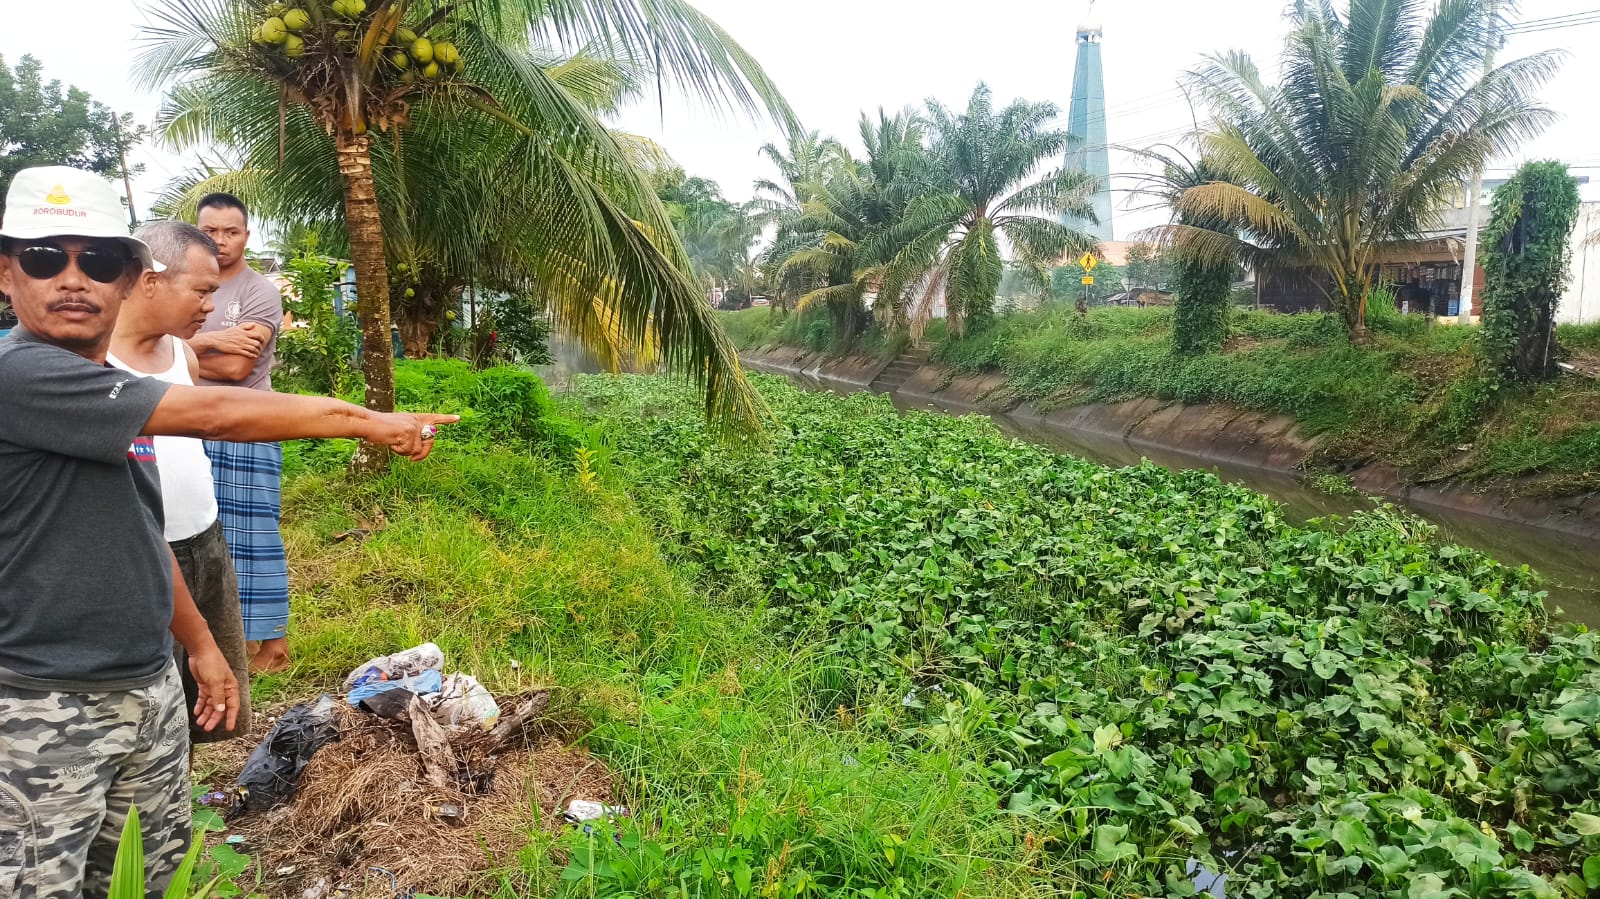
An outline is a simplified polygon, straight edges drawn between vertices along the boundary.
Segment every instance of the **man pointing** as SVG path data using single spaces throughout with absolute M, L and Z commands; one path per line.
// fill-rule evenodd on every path
M 132 806 L 141 813 L 149 895 L 160 896 L 189 843 L 188 718 L 171 648 L 174 637 L 185 649 L 197 687 L 196 724 L 203 729 L 235 725 L 239 686 L 188 593 L 165 539 L 154 435 L 252 441 L 339 436 L 365 438 L 418 461 L 429 454 L 434 426 L 454 416 L 379 414 L 340 401 L 231 388 L 195 388 L 138 377 L 105 364 L 119 309 L 144 270 L 161 270 L 143 243 L 127 236 L 115 190 L 95 175 L 63 167 L 22 169 L 10 184 L 0 231 L 0 291 L 9 296 L 20 325 L 0 343 L 0 896 L 105 897 L 120 834 Z

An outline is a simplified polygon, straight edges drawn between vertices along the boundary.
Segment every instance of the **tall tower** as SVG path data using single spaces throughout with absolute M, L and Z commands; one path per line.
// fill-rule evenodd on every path
M 1097 24 L 1082 24 L 1076 31 L 1076 59 L 1068 124 L 1074 142 L 1067 152 L 1067 167 L 1081 169 L 1099 180 L 1099 188 L 1091 199 L 1097 222 L 1070 216 L 1066 218 L 1066 224 L 1082 229 L 1105 242 L 1113 237 L 1109 163 L 1107 144 L 1106 111 L 1101 54 L 1102 28 Z

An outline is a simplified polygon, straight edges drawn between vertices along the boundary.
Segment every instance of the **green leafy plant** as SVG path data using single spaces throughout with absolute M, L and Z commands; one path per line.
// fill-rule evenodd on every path
M 129 815 L 124 824 L 115 858 L 108 899 L 145 899 L 147 894 L 145 882 L 145 860 L 139 815 L 136 807 L 130 807 Z M 183 858 L 163 894 L 164 899 L 209 899 L 223 878 L 219 875 L 191 893 L 191 881 L 197 860 L 204 847 L 203 841 L 197 837 Z
M 485 367 L 506 362 L 525 365 L 543 365 L 553 361 L 549 349 L 550 328 L 546 317 L 534 298 L 525 294 L 508 294 L 494 297 L 485 302 L 472 336 L 472 359 L 477 366 Z
M 324 395 L 339 396 L 348 392 L 356 383 L 353 361 L 359 332 L 351 320 L 335 312 L 334 299 L 339 268 L 338 263 L 318 255 L 316 234 L 308 234 L 295 256 L 286 265 L 292 292 L 288 304 L 297 326 L 286 329 L 279 336 L 277 350 L 285 374 L 297 388 Z
M 1312 476 L 1309 480 L 1309 485 L 1315 490 L 1333 496 L 1361 496 L 1360 492 L 1354 485 L 1349 476 L 1330 472 L 1326 472 Z
M 1577 185 L 1564 164 L 1553 162 L 1527 162 L 1495 193 L 1482 253 L 1485 275 L 1482 339 L 1485 364 L 1492 374 L 1507 380 L 1544 381 L 1556 375 L 1559 350 L 1555 341 L 1554 313 L 1567 282 L 1571 251 L 1568 243 L 1581 205 Z

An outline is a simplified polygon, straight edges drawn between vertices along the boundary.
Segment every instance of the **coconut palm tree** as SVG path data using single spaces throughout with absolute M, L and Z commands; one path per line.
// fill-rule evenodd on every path
M 371 0 L 295 0 L 294 9 L 261 0 L 158 0 L 140 68 L 146 81 L 199 97 L 168 134 L 239 131 L 236 146 L 256 147 L 263 125 L 278 125 L 280 163 L 291 153 L 320 154 L 338 168 L 344 224 L 358 285 L 368 407 L 393 408 L 393 380 L 389 349 L 389 295 L 380 193 L 403 190 L 404 180 L 377 180 L 373 146 L 388 143 L 397 157 L 425 157 L 429 147 L 404 148 L 407 128 L 433 116 L 438 140 L 475 142 L 495 171 L 518 171 L 521 195 L 498 199 L 526 204 L 521 237 L 542 289 L 559 313 L 591 307 L 602 297 L 622 330 L 641 340 L 652 331 L 671 356 L 707 387 L 707 410 L 725 418 L 752 417 L 756 407 L 726 340 L 711 323 L 662 208 L 622 145 L 578 99 L 555 83 L 528 53 L 530 34 L 549 46 L 580 46 L 596 40 L 625 57 L 659 60 L 658 77 L 678 81 L 715 105 L 753 111 L 762 107 L 788 126 L 793 116 L 758 64 L 721 29 L 681 0 Z M 321 146 L 289 144 L 290 113 L 305 117 L 328 137 Z M 256 159 L 252 168 L 295 178 L 317 170 Z M 272 116 L 263 121 L 262 89 L 277 95 Z M 431 202 L 430 197 L 394 196 L 399 203 Z M 485 184 L 478 171 L 467 182 Z
M 1211 130 L 1202 137 L 1202 154 L 1215 169 L 1216 180 L 1184 190 L 1177 212 L 1228 223 L 1223 230 L 1177 224 L 1164 232 L 1168 242 L 1201 256 L 1235 260 L 1265 271 L 1310 272 L 1356 339 L 1364 335 L 1366 306 L 1377 250 L 1386 243 L 1417 239 L 1440 225 L 1447 198 L 1490 157 L 1508 151 L 1549 122 L 1553 114 L 1538 102 L 1537 89 L 1555 72 L 1559 57 L 1549 53 L 1518 59 L 1481 74 L 1494 4 L 1484 0 L 1351 0 L 1343 17 L 1329 4 L 1298 0 L 1288 13 L 1293 27 L 1283 53 L 1280 82 L 1269 86 L 1248 54 L 1233 53 L 1211 57 L 1192 77 L 1215 115 Z
M 1059 112 L 1053 104 L 1018 100 L 996 112 L 988 86 L 978 84 L 964 113 L 954 113 L 936 101 L 927 102 L 932 144 L 920 175 L 920 194 L 908 204 L 902 222 L 874 238 L 869 252 L 882 256 L 895 245 L 900 247 L 883 270 L 883 296 L 895 303 L 918 290 L 917 306 L 924 307 L 942 290 L 954 331 L 980 326 L 990 315 L 1003 270 L 1001 239 L 1010 242 L 1018 264 L 1039 280 L 1067 254 L 1087 251 L 1095 245 L 1094 237 L 1061 223 L 1063 215 L 1093 216 L 1089 201 L 1097 180 L 1078 170 L 1058 168 L 1033 177 L 1046 161 L 1064 157 L 1070 138 L 1067 132 L 1049 127 Z
M 468 286 L 533 296 L 552 306 L 541 294 L 535 265 L 542 243 L 526 242 L 527 216 L 539 207 L 521 198 L 532 189 L 519 167 L 506 167 L 495 149 L 516 136 L 515 129 L 489 118 L 467 120 L 421 108 L 396 141 L 378 141 L 371 148 L 384 234 L 392 312 L 408 356 L 426 355 L 436 332 Z M 238 195 L 282 234 L 314 229 L 326 251 L 347 255 L 340 173 L 332 163 L 331 138 L 303 109 L 287 109 L 280 133 L 276 95 L 264 84 L 233 89 L 221 98 L 185 88 L 170 95 L 159 123 L 170 144 L 226 147 L 240 162 L 233 168 L 203 168 L 176 179 L 153 207 L 163 216 L 191 217 L 198 197 L 218 189 Z M 642 86 L 642 74 L 627 62 L 580 53 L 565 57 L 539 50 L 532 57 L 555 83 L 595 112 L 609 109 Z M 651 353 L 616 330 L 617 316 L 598 303 L 569 307 L 563 317 L 603 364 L 616 368 L 629 360 L 643 363 Z M 613 132 L 622 148 L 635 158 L 635 167 L 654 169 L 671 160 L 644 139 Z M 215 116 L 213 108 L 240 106 L 254 102 L 255 116 Z M 584 159 L 568 160 L 582 168 Z

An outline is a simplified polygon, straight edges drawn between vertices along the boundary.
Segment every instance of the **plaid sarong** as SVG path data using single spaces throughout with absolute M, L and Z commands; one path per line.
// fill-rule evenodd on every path
M 257 641 L 285 637 L 289 613 L 289 594 L 286 555 L 279 529 L 282 450 L 278 443 L 247 443 L 204 441 L 205 450 L 212 463 L 219 517 L 236 571 L 246 640 Z

